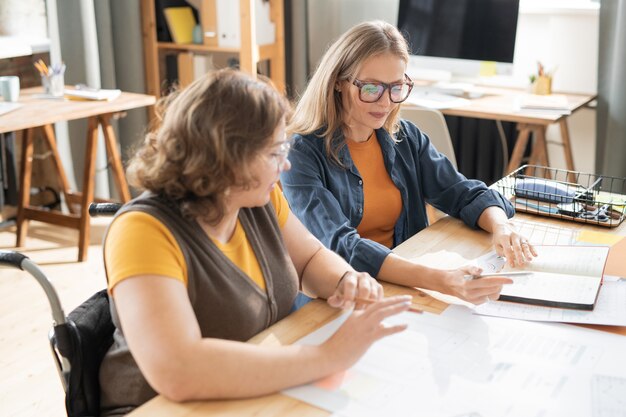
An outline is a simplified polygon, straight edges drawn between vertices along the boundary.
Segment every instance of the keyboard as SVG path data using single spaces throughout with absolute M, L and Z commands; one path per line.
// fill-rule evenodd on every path
M 411 92 L 411 93 L 406 101 L 408 103 L 417 105 L 423 107 L 438 109 L 441 109 L 453 107 L 458 107 L 468 105 L 470 101 L 463 98 L 445 94 L 429 91 L 419 90 Z

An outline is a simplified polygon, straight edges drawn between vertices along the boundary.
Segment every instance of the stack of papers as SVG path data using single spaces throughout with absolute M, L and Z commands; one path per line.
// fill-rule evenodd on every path
M 72 100 L 103 101 L 110 101 L 116 98 L 121 94 L 121 90 L 117 89 L 81 89 L 69 90 L 65 89 L 64 94 L 65 98 Z
M 571 113 L 568 101 L 566 96 L 557 94 L 545 95 L 525 94 L 517 97 L 517 106 L 519 110 L 528 111 L 537 111 L 557 113 L 567 115 Z

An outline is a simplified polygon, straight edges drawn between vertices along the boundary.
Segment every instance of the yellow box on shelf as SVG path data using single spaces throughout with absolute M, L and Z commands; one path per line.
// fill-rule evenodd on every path
M 193 31 L 196 24 L 196 21 L 191 7 L 170 7 L 163 10 L 172 39 L 176 44 L 189 44 L 193 42 Z

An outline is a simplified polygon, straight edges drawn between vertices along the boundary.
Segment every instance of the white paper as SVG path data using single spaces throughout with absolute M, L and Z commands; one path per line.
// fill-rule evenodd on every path
M 0 104 L 0 115 L 10 112 L 19 108 L 23 106 L 24 105 L 20 103 L 8 102 L 1 101 Z
M 621 393 L 622 389 L 617 383 L 626 379 L 626 362 L 622 359 L 626 348 L 626 337 L 572 326 L 512 320 L 474 315 L 466 307 L 450 306 L 442 315 L 405 313 L 390 319 L 390 323 L 404 322 L 409 324 L 407 331 L 379 340 L 350 370 L 314 383 L 286 390 L 285 394 L 346 417 L 393 416 L 421 415 L 435 417 L 479 416 L 483 417 L 596 416 L 600 411 L 613 409 L 624 397 L 613 397 L 612 392 Z M 326 326 L 307 337 L 307 343 L 321 343 L 329 334 Z M 337 327 L 337 321 L 327 327 Z M 606 386 L 614 390 L 607 394 Z
M 515 268 L 505 265 L 501 272 L 518 271 L 532 271 L 533 275 L 513 277 L 513 284 L 503 286 L 500 296 L 508 296 L 530 300 L 587 305 L 592 306 L 596 300 L 602 279 L 602 272 L 608 256 L 609 247 L 601 246 L 535 246 L 538 256 L 521 268 Z

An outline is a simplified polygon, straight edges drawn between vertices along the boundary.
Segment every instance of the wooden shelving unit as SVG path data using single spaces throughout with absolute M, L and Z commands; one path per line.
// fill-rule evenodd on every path
M 177 54 L 179 84 L 183 87 L 193 81 L 193 57 L 198 54 L 233 53 L 238 54 L 240 69 L 256 76 L 258 63 L 265 60 L 269 61 L 269 76 L 280 91 L 285 91 L 284 15 L 283 6 L 283 0 L 269 0 L 270 6 L 270 17 L 276 28 L 275 43 L 267 45 L 257 46 L 255 23 L 255 0 L 239 0 L 241 48 L 219 47 L 217 35 L 219 23 L 216 17 L 216 0 L 199 0 L 200 7 L 198 11 L 203 32 L 203 44 L 178 44 L 170 42 L 158 42 L 156 32 L 155 4 L 154 0 L 141 0 L 142 24 L 147 93 L 160 97 L 162 84 L 159 54 Z M 205 36 L 211 32 L 216 36 Z

